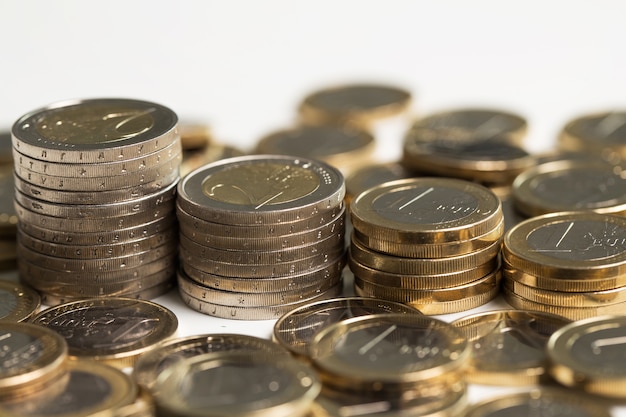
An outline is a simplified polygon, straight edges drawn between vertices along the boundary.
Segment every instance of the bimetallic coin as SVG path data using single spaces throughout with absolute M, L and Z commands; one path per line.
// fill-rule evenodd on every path
M 370 189 L 360 194 L 352 203 L 350 207 L 352 224 L 355 230 L 379 240 L 399 243 L 430 244 L 472 239 L 485 234 L 496 228 L 502 220 L 501 204 L 497 196 L 487 188 L 477 184 L 462 180 L 445 178 L 414 178 L 388 182 Z
M 337 207 L 342 203 L 345 192 L 343 177 L 339 171 L 321 162 L 306 159 L 284 156 L 258 155 L 223 160 L 200 168 L 187 175 L 178 185 L 178 204 L 180 208 L 191 215 L 207 221 L 226 224 L 262 224 L 279 223 L 300 220 Z
M 183 159 L 180 168 L 180 176 L 184 177 L 190 172 L 205 165 L 224 159 L 235 157 L 243 156 L 247 153 L 230 145 L 217 143 L 214 142 L 202 149 L 197 151 L 188 151 L 183 153 Z
M 472 356 L 466 375 L 470 383 L 494 385 L 530 385 L 546 381 L 548 361 L 544 350 L 549 338 L 553 333 L 572 321 L 565 318 L 551 314 L 521 310 L 499 310 L 470 315 L 453 321 L 452 324 L 462 331 L 472 346 Z
M 243 416 L 304 417 L 322 388 L 314 370 L 309 366 L 285 355 L 277 355 L 261 351 L 222 351 L 202 354 L 185 359 L 161 373 L 157 379 L 155 386 L 156 394 L 157 415 L 180 416 Z
M 542 304 L 551 304 L 566 307 L 600 307 L 613 304 L 626 303 L 626 287 L 621 287 L 597 291 L 568 292 L 539 288 L 527 285 L 514 280 L 505 280 L 503 286 L 509 291 L 514 293 L 523 298 Z
M 319 371 L 323 383 L 340 390 L 380 392 L 387 390 L 395 391 L 446 379 L 447 375 L 456 374 L 463 370 L 470 356 L 470 346 L 461 332 L 450 324 L 436 319 L 418 314 L 406 314 L 388 313 L 355 317 L 332 324 L 319 332 L 309 346 L 308 353 L 313 363 Z
M 286 313 L 275 324 L 273 330 L 273 339 L 293 354 L 303 357 L 307 356 L 307 346 L 311 343 L 318 332 L 332 324 L 348 318 L 373 314 L 392 313 L 421 314 L 418 310 L 406 305 L 384 300 L 361 297 L 344 297 L 315 302 L 297 308 Z
M 103 364 L 88 360 L 72 360 L 67 363 L 62 387 L 50 387 L 15 401 L 3 402 L 0 406 L 0 414 L 4 417 L 17 417 L 30 416 L 34 417 L 59 416 L 85 417 L 99 415 L 115 416 L 118 409 L 133 403 L 137 396 L 137 386 L 129 376 L 119 370 Z
M 51 382 L 61 374 L 67 358 L 68 346 L 65 340 L 54 331 L 28 323 L 16 323 L 5 321 L 0 321 L 0 360 L 0 398 L 5 399 L 21 396 L 37 390 Z
M 174 313 L 164 307 L 152 302 L 127 298 L 112 298 L 98 298 L 67 303 L 46 309 L 33 317 L 31 322 L 55 331 L 64 337 L 68 344 L 70 357 L 79 358 L 91 358 L 121 367 L 131 365 L 138 355 L 151 348 L 157 343 L 173 335 L 179 323 Z
M 13 281 L 0 280 L 0 322 L 20 322 L 26 320 L 38 310 L 41 301 L 39 295 L 36 291 L 29 287 Z
M 626 175 L 608 164 L 576 161 L 559 161 L 540 165 L 525 171 L 516 178 L 513 184 L 512 194 L 514 203 L 516 209 L 529 217 L 553 212 L 568 211 L 589 211 L 604 213 L 622 214 L 626 213 L 626 197 L 623 191 L 626 187 Z
M 345 179 L 346 187 L 346 197 L 351 200 L 364 191 L 377 185 L 390 181 L 408 178 L 413 176 L 402 164 L 395 162 L 382 164 L 373 164 L 367 165 L 349 174 Z
M 350 84 L 348 85 L 325 88 L 307 95 L 300 104 L 299 109 L 301 119 L 305 124 L 322 125 L 334 124 L 351 125 L 367 129 L 373 121 L 403 113 L 410 105 L 412 97 L 410 92 L 398 87 L 381 84 Z
M 626 398 L 626 370 L 623 359 L 624 345 L 626 338 L 626 318 L 620 313 L 619 315 L 594 317 L 569 324 L 553 334 L 548 341 L 547 354 L 551 362 L 550 373 L 557 381 L 564 385 L 581 389 L 593 394 L 622 399 Z
M 289 353 L 281 346 L 268 340 L 248 335 L 228 334 L 204 334 L 178 338 L 170 339 L 160 343 L 152 349 L 140 355 L 134 365 L 133 372 L 133 377 L 140 386 L 153 390 L 158 377 L 164 370 L 175 366 L 185 359 L 210 352 L 253 352 L 258 351 L 278 355 Z
M 520 223 L 509 231 L 504 237 L 502 253 L 505 260 L 510 266 L 532 275 L 550 278 L 564 277 L 568 279 L 602 279 L 620 276 L 626 274 L 626 218 L 614 215 L 579 212 L 560 212 L 534 217 Z
M 528 391 L 510 394 L 490 399 L 471 405 L 463 416 L 470 417 L 505 417 L 550 416 L 607 417 L 611 416 L 610 410 L 596 399 L 578 393 L 574 394 L 570 391 L 553 388 L 543 387 L 539 389 L 535 389 Z
M 136 158 L 163 149 L 178 137 L 176 114 L 166 107 L 155 103 L 136 100 L 120 99 L 92 99 L 60 102 L 24 115 L 14 123 L 12 131 L 14 148 L 22 154 L 44 161 L 64 163 L 104 163 Z
M 600 155 L 608 151 L 613 152 L 621 158 L 626 158 L 626 112 L 617 109 L 612 111 L 580 116 L 568 122 L 564 127 L 558 139 L 558 144 L 560 148 L 570 151 L 575 151 Z

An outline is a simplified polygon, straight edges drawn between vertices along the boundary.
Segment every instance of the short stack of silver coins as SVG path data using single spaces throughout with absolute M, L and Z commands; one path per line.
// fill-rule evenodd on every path
M 12 134 L 15 176 L 15 205 L 19 220 L 17 249 L 20 279 L 40 292 L 44 303 L 51 305 L 82 298 L 113 295 L 148 299 L 164 293 L 174 286 L 178 239 L 174 211 L 181 153 L 176 114 L 169 109 L 155 103 L 123 99 L 95 99 L 60 103 L 28 113 L 15 123 Z

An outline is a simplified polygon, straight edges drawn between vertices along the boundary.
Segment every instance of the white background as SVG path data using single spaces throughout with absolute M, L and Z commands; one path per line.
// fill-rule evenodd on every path
M 304 95 L 320 87 L 359 81 L 388 83 L 408 88 L 414 95 L 412 112 L 416 115 L 462 106 L 497 107 L 523 115 L 529 121 L 528 147 L 532 152 L 553 147 L 557 132 L 566 121 L 582 113 L 626 107 L 626 3 L 618 1 L 395 1 L 186 1 L 1 1 L 0 11 L 0 129 L 8 129 L 20 115 L 55 101 L 73 98 L 124 97 L 155 101 L 174 109 L 181 119 L 208 122 L 217 140 L 249 150 L 263 134 L 295 123 L 297 105 Z M 180 335 L 225 332 L 247 333 L 269 338 L 273 322 L 242 322 L 214 319 L 186 309 L 174 293 L 156 300 L 174 309 L 180 318 Z M 401 136 L 379 138 L 380 157 L 398 154 Z M 488 396 L 497 390 L 471 389 L 472 401 Z M 497 301 L 484 308 L 506 307 L 503 302 Z M 626 415 L 622 408 L 615 415 Z

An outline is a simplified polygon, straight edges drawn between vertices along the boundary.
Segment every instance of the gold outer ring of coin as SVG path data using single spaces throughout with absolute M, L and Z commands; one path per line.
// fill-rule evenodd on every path
M 618 277 L 626 274 L 626 240 L 615 235 L 621 228 L 622 234 L 626 234 L 626 218 L 621 216 L 588 212 L 557 212 L 531 218 L 520 223 L 506 233 L 503 240 L 502 255 L 506 263 L 511 267 L 525 272 L 531 275 L 549 278 L 557 278 L 564 275 L 569 279 L 601 279 Z M 596 223 L 601 230 L 614 235 L 594 237 L 589 230 L 576 238 L 572 236 L 571 231 L 578 221 L 579 224 L 590 223 Z M 547 237 L 549 241 L 543 240 L 539 243 L 545 246 L 535 248 L 528 241 L 534 234 L 555 226 L 559 228 Z M 594 248 L 596 241 L 605 250 L 602 255 L 592 259 L 580 259 L 585 252 Z M 570 239 L 574 239 L 580 248 L 569 248 L 566 236 Z M 591 239 L 591 244 L 586 247 L 580 246 L 583 238 Z M 569 254 L 578 249 L 581 256 L 570 255 L 563 257 L 560 253 Z M 613 250 L 613 255 L 606 252 L 610 248 L 619 248 Z M 625 250 L 617 251 L 621 246 Z
M 0 345 L 5 357 L 14 357 L 15 363 L 11 366 L 2 368 L 0 374 L 0 398 L 13 398 L 27 394 L 47 385 L 61 374 L 68 356 L 68 346 L 64 338 L 54 331 L 26 322 L 16 322 L 0 321 Z M 13 338 L 18 338 L 16 346 Z
M 449 314 L 468 310 L 485 304 L 496 296 L 500 290 L 501 272 L 497 269 L 477 280 L 460 286 L 429 290 L 390 287 L 367 281 L 355 276 L 354 281 L 355 292 L 359 295 L 374 297 L 407 304 L 417 309 L 425 315 Z
M 313 368 L 303 362 L 285 355 L 277 355 L 260 350 L 252 351 L 226 351 L 205 353 L 184 359 L 174 366 L 166 369 L 158 376 L 155 385 L 155 401 L 158 415 L 198 417 L 239 416 L 304 417 L 321 390 L 321 384 Z M 216 381 L 220 388 L 207 384 L 194 386 L 195 381 Z M 262 378 L 280 382 L 261 387 Z
M 558 329 L 571 322 L 566 318 L 552 314 L 522 310 L 496 310 L 473 314 L 455 320 L 450 323 L 462 330 L 473 347 L 472 359 L 466 373 L 466 377 L 470 383 L 505 386 L 514 385 L 529 385 L 538 384 L 545 380 L 547 375 L 547 359 L 544 352 L 547 339 Z M 525 350 L 535 349 L 535 358 L 528 353 L 524 355 L 517 355 L 519 349 Z M 510 340 L 507 347 L 506 340 Z
M 66 337 L 70 357 L 81 358 L 87 357 L 119 367 L 131 366 L 138 355 L 150 349 L 157 343 L 173 335 L 177 331 L 178 321 L 175 314 L 167 308 L 150 301 L 119 297 L 109 297 L 70 302 L 46 309 L 31 318 L 31 322 L 63 334 L 66 326 L 72 326 L 70 337 Z M 105 334 L 99 333 L 96 326 L 107 326 Z
M 43 161 L 66 163 L 102 163 L 134 158 L 160 150 L 179 138 L 177 126 L 178 118 L 172 110 L 159 104 L 139 100 L 111 98 L 61 101 L 26 114 L 16 121 L 12 129 L 12 140 L 14 149 L 21 153 Z
M 381 271 L 398 274 L 423 275 L 438 275 L 448 273 L 452 271 L 468 270 L 483 265 L 490 260 L 498 256 L 501 244 L 500 240 L 496 240 L 483 248 L 461 255 L 437 258 L 407 258 L 395 256 L 391 256 L 371 249 L 360 242 L 353 233 L 351 240 L 350 251 L 350 256 L 357 262 L 370 268 Z
M 332 379 L 334 388 L 341 386 L 347 389 L 368 388 L 382 393 L 387 388 L 392 391 L 422 384 L 434 384 L 449 377 L 456 378 L 456 373 L 464 369 L 470 357 L 471 348 L 461 331 L 450 324 L 437 319 L 419 314 L 384 313 L 354 317 L 331 324 L 316 334 L 308 347 L 307 353 L 325 382 Z M 426 337 L 434 343 L 426 351 L 419 341 Z M 402 353 L 406 348 L 417 348 L 414 355 Z M 411 334 L 411 343 L 400 336 L 403 332 Z M 336 354 L 336 349 L 344 349 L 341 354 Z M 350 353 L 351 348 L 358 352 Z
M 501 291 L 506 302 L 513 307 L 518 309 L 543 312 L 559 315 L 572 320 L 581 320 L 601 315 L 618 314 L 622 314 L 626 307 L 626 303 L 622 303 L 612 304 L 595 307 L 565 307 L 558 305 L 554 305 L 538 303 L 524 298 L 508 290 L 505 286 Z
M 350 214 L 353 227 L 361 233 L 374 239 L 402 244 L 433 244 L 469 240 L 493 231 L 502 221 L 501 203 L 497 196 L 486 187 L 468 181 L 449 178 L 434 178 L 422 177 L 393 181 L 371 188 L 357 196 L 350 205 Z M 407 212 L 407 219 L 400 221 L 398 216 L 404 208 L 414 209 L 416 201 L 420 215 L 430 216 L 426 219 L 414 218 L 412 212 Z M 427 195 L 438 189 L 449 198 L 450 202 L 438 202 Z M 458 202 L 458 195 L 465 195 L 472 200 L 473 207 Z M 418 205 L 426 201 L 424 208 Z
M 226 159 L 198 168 L 187 175 L 179 182 L 177 202 L 180 208 L 188 214 L 210 222 L 238 225 L 259 224 L 276 224 L 304 219 L 332 209 L 342 205 L 345 192 L 345 185 L 342 174 L 335 168 L 322 162 L 304 158 L 275 155 L 252 155 Z
M 374 121 L 400 114 L 408 109 L 412 100 L 411 92 L 395 86 L 372 83 L 363 83 L 361 84 L 350 84 L 327 87 L 311 93 L 304 97 L 299 106 L 300 119 L 304 124 L 322 125 L 332 124 L 349 125 L 368 130 Z
M 9 322 L 20 322 L 25 321 L 37 311 L 41 303 L 41 299 L 37 291 L 21 283 L 7 280 L 0 280 L 0 300 L 2 300 L 0 307 L 0 322 L 4 321 Z
M 119 415 L 115 414 L 119 408 L 132 404 L 138 396 L 138 388 L 134 381 L 123 372 L 112 367 L 89 360 L 70 360 L 64 365 L 64 374 L 58 379 L 66 379 L 61 387 L 52 386 L 31 395 L 20 399 L 16 402 L 0 405 L 0 414 L 4 417 L 22 417 L 26 415 L 47 415 L 46 410 L 53 409 L 56 415 L 70 416 Z M 85 383 L 92 390 L 89 395 L 85 395 Z M 61 385 L 61 381 L 57 379 L 56 384 Z
M 579 116 L 567 122 L 560 133 L 558 140 L 558 144 L 559 148 L 567 151 L 590 153 L 597 155 L 601 155 L 609 151 L 616 153 L 622 159 L 626 158 L 626 147 L 623 140 L 623 136 L 616 132 L 623 126 L 626 119 L 626 113 L 622 110 L 612 110 Z M 590 134 L 587 130 L 591 130 Z
M 288 354 L 287 350 L 275 342 L 249 335 L 210 333 L 166 340 L 157 345 L 152 349 L 140 355 L 134 365 L 132 373 L 133 379 L 142 387 L 152 390 L 159 374 L 167 367 L 174 366 L 184 358 L 204 353 L 223 351 L 261 351 L 276 354 Z
M 464 415 L 466 417 L 492 417 L 500 415 L 506 415 L 510 411 L 515 413 L 514 415 L 531 415 L 536 412 L 542 413 L 542 410 L 556 410 L 563 415 L 575 415 L 581 417 L 610 417 L 611 414 L 607 406 L 595 399 L 581 394 L 572 395 L 571 390 L 566 390 L 553 387 L 543 387 L 521 392 L 503 395 L 493 398 L 487 399 L 469 406 Z
M 374 186 L 390 181 L 408 178 L 414 176 L 401 164 L 397 162 L 374 164 L 369 164 L 354 171 L 347 175 L 345 180 L 346 186 L 346 200 L 349 202 L 359 194 L 364 191 Z
M 619 171 L 609 165 L 600 162 L 563 160 L 551 162 L 539 165 L 525 171 L 515 178 L 512 190 L 513 204 L 518 211 L 529 217 L 555 212 L 570 211 L 591 211 L 599 213 L 616 214 L 626 214 L 626 197 L 622 191 L 626 185 L 626 179 Z M 551 181 L 557 181 L 551 189 L 549 185 Z M 603 194 L 609 194 L 603 199 L 599 199 Z M 570 196 L 562 195 L 567 190 Z M 536 190 L 541 190 L 542 195 Z
M 278 319 L 273 328 L 272 339 L 298 357 L 307 357 L 307 347 L 321 328 L 344 317 L 352 317 L 380 313 L 422 314 L 417 310 L 404 304 L 391 301 L 362 297 L 352 296 L 350 297 L 341 297 L 319 301 L 304 305 L 289 311 Z M 328 319 L 333 311 L 342 311 L 341 315 L 329 323 Z M 313 323 L 308 322 L 311 318 L 320 315 L 323 319 Z
M 626 374 L 620 357 L 622 350 L 623 340 L 626 334 L 626 318 L 620 314 L 615 316 L 609 315 L 589 318 L 572 323 L 555 332 L 548 341 L 546 353 L 551 362 L 550 373 L 557 381 L 566 386 L 581 389 L 589 393 L 616 398 L 626 398 Z

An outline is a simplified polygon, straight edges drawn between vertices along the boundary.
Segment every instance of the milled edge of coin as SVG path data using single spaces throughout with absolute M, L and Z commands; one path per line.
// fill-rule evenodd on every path
M 166 363 L 168 368 L 188 356 L 217 351 L 228 351 L 235 350 L 254 351 L 259 350 L 273 354 L 288 353 L 282 346 L 269 340 L 249 335 L 222 333 L 208 333 L 204 334 L 170 339 L 162 342 L 140 355 L 134 365 L 132 373 L 133 378 L 139 385 L 148 389 L 152 389 L 158 376 L 162 371 Z
M 2 306 L 0 310 L 4 310 L 8 306 L 14 305 L 14 307 L 6 311 L 4 315 L 0 316 L 0 322 L 4 321 L 11 322 L 20 322 L 25 321 L 37 311 L 41 304 L 41 299 L 37 291 L 21 283 L 7 280 L 0 280 L 0 298 Z M 13 298 L 13 303 L 8 299 Z
M 235 157 L 218 161 L 199 168 L 186 175 L 179 183 L 178 190 L 178 203 L 182 210 L 198 218 L 216 223 L 245 225 L 250 224 L 277 224 L 304 219 L 334 208 L 342 204 L 345 193 L 345 186 L 343 175 L 335 168 L 322 162 L 309 159 L 276 155 L 250 155 L 252 156 Z M 236 169 L 240 167 L 266 163 L 276 164 L 281 162 L 289 166 L 308 170 L 318 176 L 320 183 L 318 187 L 308 194 L 285 203 L 275 204 L 268 204 L 276 195 L 256 204 L 250 204 L 246 205 L 223 202 L 210 198 L 202 193 L 202 185 L 216 171 Z
M 61 101 L 30 112 L 19 118 L 14 124 L 12 130 L 12 141 L 16 150 L 31 157 L 52 162 L 101 163 L 107 161 L 118 161 L 128 158 L 133 158 L 162 149 L 175 140 L 179 140 L 177 125 L 178 119 L 176 115 L 171 109 L 156 103 L 132 99 L 116 98 L 93 99 Z M 159 123 L 156 128 L 116 142 L 112 146 L 101 143 L 85 144 L 78 145 L 62 143 L 49 140 L 34 132 L 25 130 L 33 128 L 37 119 L 48 112 L 58 112 L 76 106 L 84 106 L 95 105 L 99 103 L 114 105 L 133 105 L 158 112 L 159 117 L 153 119 Z
M 284 355 L 277 355 L 259 350 L 255 351 L 226 351 L 205 353 L 182 360 L 175 366 L 164 370 L 158 377 L 154 386 L 157 393 L 155 400 L 158 415 L 176 415 L 194 417 L 201 417 L 229 415 L 238 416 L 273 416 L 277 417 L 300 416 L 305 414 L 321 390 L 321 384 L 313 368 L 303 362 Z M 232 399 L 230 403 L 219 406 L 213 405 L 213 409 L 201 408 L 191 408 L 190 402 L 186 400 L 181 385 L 185 385 L 186 378 L 194 378 L 194 374 L 198 372 L 211 371 L 222 366 L 232 366 L 240 368 L 260 366 L 272 367 L 292 376 L 290 383 L 275 387 L 274 398 L 265 397 L 260 400 L 253 399 L 251 403 L 245 403 L 241 395 Z M 253 379 L 240 381 L 240 385 L 244 390 L 249 384 L 259 383 Z M 212 395 L 205 390 L 201 395 L 208 396 Z M 228 375 L 224 372 L 218 372 L 219 376 Z M 283 392 L 286 386 L 290 392 Z
M 293 354 L 301 356 L 307 356 L 306 346 L 314 339 L 300 340 L 298 344 L 291 343 L 282 335 L 286 333 L 294 333 L 298 330 L 288 326 L 294 325 L 294 321 L 297 327 L 298 319 L 305 320 L 310 317 L 319 314 L 323 315 L 330 310 L 340 309 L 349 310 L 350 308 L 369 309 L 373 309 L 380 313 L 390 313 L 395 312 L 400 313 L 421 314 L 419 310 L 404 304 L 391 301 L 366 297 L 351 296 L 329 299 L 306 304 L 290 311 L 281 316 L 274 325 L 272 335 L 272 339 L 288 350 Z
M 350 217 L 354 228 L 363 234 L 379 240 L 401 243 L 424 244 L 429 244 L 467 240 L 483 235 L 493 230 L 502 220 L 501 201 L 492 191 L 485 187 L 468 181 L 450 178 L 441 178 L 421 177 L 392 181 L 368 189 L 355 198 L 350 205 Z M 427 188 L 424 192 L 407 201 L 401 208 L 423 197 L 436 187 L 440 187 L 468 194 L 475 198 L 478 205 L 473 212 L 458 219 L 435 224 L 429 223 L 411 223 L 395 221 L 390 218 L 383 217 L 372 208 L 373 203 L 378 199 L 386 194 L 393 192 L 403 192 L 415 188 Z
M 68 354 L 72 357 L 86 357 L 123 367 L 133 363 L 138 355 L 151 348 L 157 343 L 173 335 L 177 331 L 178 323 L 176 315 L 166 307 L 150 301 L 120 297 L 109 297 L 69 302 L 46 309 L 31 318 L 29 321 L 52 330 L 57 326 L 63 326 L 63 316 L 68 321 L 64 324 L 74 326 L 74 331 L 78 325 L 89 327 L 91 322 L 85 324 L 84 317 L 78 317 L 78 321 L 71 318 L 71 314 L 86 311 L 92 308 L 104 311 L 109 310 L 108 320 L 120 319 L 119 310 L 125 308 L 131 308 L 135 310 L 132 319 L 137 320 L 137 308 L 145 309 L 146 319 L 160 323 L 155 329 L 141 337 L 139 344 L 137 339 L 130 344 L 115 345 L 117 337 L 122 335 L 108 332 L 107 337 L 95 346 L 88 346 L 84 344 L 77 346 L 72 344 L 72 337 L 65 336 L 68 346 Z M 131 330 L 132 327 L 124 329 L 124 334 Z M 134 321 L 133 326 L 141 323 L 140 321 Z
M 526 342 L 530 336 L 528 332 L 536 332 L 544 330 L 551 332 L 545 336 L 546 341 L 553 331 L 571 322 L 569 319 L 552 314 L 534 311 L 506 309 L 482 312 L 462 317 L 450 323 L 462 330 L 473 347 L 473 353 L 465 375 L 470 383 L 506 386 L 540 384 L 546 377 L 548 364 L 547 357 L 540 361 L 535 361 L 534 366 L 528 367 L 528 361 L 502 363 L 498 361 L 498 354 L 482 355 L 482 359 L 478 359 L 474 354 L 478 349 L 483 349 L 484 345 L 481 340 L 488 334 L 498 331 L 499 324 L 506 318 L 513 316 L 520 316 L 532 321 L 532 327 L 528 326 L 527 331 L 523 332 L 521 337 L 513 337 L 520 342 L 533 347 L 539 351 L 544 353 L 544 347 L 535 346 L 531 343 Z M 506 326 L 504 331 L 515 331 L 519 318 Z M 503 352 L 502 348 L 497 347 L 498 352 Z M 488 332 L 485 327 L 489 328 Z

